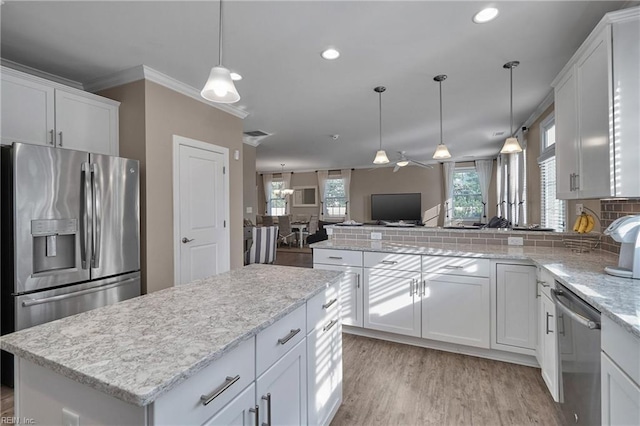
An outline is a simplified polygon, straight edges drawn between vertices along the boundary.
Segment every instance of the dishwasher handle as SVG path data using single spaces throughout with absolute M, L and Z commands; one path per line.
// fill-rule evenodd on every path
M 557 308 L 558 308 L 571 318 L 580 324 L 592 330 L 598 329 L 602 328 L 600 322 L 596 322 L 589 319 L 575 312 L 562 302 L 558 297 L 563 294 L 562 290 L 551 289 L 551 297 L 553 301 Z

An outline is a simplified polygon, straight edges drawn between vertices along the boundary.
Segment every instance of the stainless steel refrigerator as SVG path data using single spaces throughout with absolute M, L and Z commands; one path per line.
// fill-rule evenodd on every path
M 0 274 L 2 279 L 2 335 L 113 303 L 140 295 L 139 163 L 135 160 L 63 149 L 19 143 L 15 143 L 9 147 L 2 147 L 2 245 Z M 2 381 L 12 386 L 12 368 L 9 354 L 3 352 Z

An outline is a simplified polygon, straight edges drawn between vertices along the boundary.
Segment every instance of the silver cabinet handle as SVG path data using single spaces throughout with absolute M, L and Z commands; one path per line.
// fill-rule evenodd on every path
M 187 237 L 183 237 L 181 241 L 181 242 L 185 244 L 191 242 L 195 240 L 193 239 L 188 239 Z
M 240 379 L 240 375 L 236 375 L 235 377 L 226 377 L 225 382 L 220 386 L 216 389 L 213 390 L 210 394 L 201 396 L 200 399 L 203 405 L 207 405 L 219 396 Z
M 456 269 L 456 270 L 460 269 L 464 269 L 464 266 L 458 265 L 444 265 L 443 268 L 448 269 Z
M 277 342 L 282 345 L 286 344 L 286 343 L 299 333 L 302 330 L 299 328 L 297 329 L 292 329 L 289 334 L 288 333 L 285 337 L 278 339 L 278 341 Z
M 59 131 L 59 146 L 62 147 L 63 145 L 63 132 L 61 131 Z
M 257 404 L 254 408 L 250 408 L 249 411 L 253 413 L 255 413 L 255 426 L 260 426 L 259 417 L 259 407 Z
M 271 426 L 271 394 L 267 392 L 266 396 L 262 396 L 261 399 L 267 401 L 267 423 L 263 422 L 261 426 Z
M 546 334 L 554 333 L 553 332 L 553 331 L 549 329 L 549 318 L 553 318 L 553 315 L 549 314 L 551 313 L 546 312 Z
M 572 172 L 569 176 L 570 183 L 569 181 L 570 187 L 570 191 L 573 191 L 574 189 L 573 178 L 574 174 Z
M 324 309 L 328 309 L 331 306 L 336 303 L 338 299 L 336 298 L 333 299 L 327 303 L 322 305 L 323 310 Z
M 28 307 L 40 304 L 48 303 L 62 300 L 83 295 L 101 291 L 106 290 L 123 285 L 135 280 L 137 280 L 140 278 L 130 278 L 125 280 L 107 285 L 104 285 L 96 287 L 65 294 L 54 296 L 38 299 L 28 299 L 22 302 L 22 307 Z
M 55 146 L 54 137 L 54 131 L 52 128 L 49 132 L 50 137 L 49 140 L 49 144 L 53 146 Z
M 339 256 L 330 256 L 327 258 L 337 260 L 342 260 L 343 258 Z
M 539 284 L 546 288 L 546 287 L 550 287 L 550 285 L 545 282 L 547 281 L 537 280 L 536 279 L 537 284 Z
M 356 274 L 357 279 L 356 282 L 356 288 L 360 288 L 360 284 L 361 276 L 360 274 Z
M 92 162 L 91 167 L 91 171 L 93 186 L 93 249 L 91 265 L 92 268 L 99 268 L 101 245 L 101 197 L 100 186 L 98 182 L 98 165 Z
M 325 332 L 331 329 L 334 325 L 338 323 L 338 319 L 335 319 L 330 322 L 324 327 L 323 328 L 323 332 Z
M 579 174 L 574 174 L 574 189 L 576 190 L 580 190 L 579 178 Z
M 422 294 L 420 294 L 424 297 L 426 294 L 426 280 L 423 280 L 422 283 Z
M 382 260 L 381 263 L 383 264 L 394 265 L 398 263 L 398 261 Z
M 412 297 L 413 297 L 414 290 L 413 286 L 414 282 L 414 280 L 413 278 L 410 282 L 410 291 L 409 296 Z

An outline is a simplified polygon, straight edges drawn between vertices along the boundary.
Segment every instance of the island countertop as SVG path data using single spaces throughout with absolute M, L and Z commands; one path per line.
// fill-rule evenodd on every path
M 508 246 L 500 245 L 448 244 L 381 241 L 353 239 L 335 239 L 314 243 L 311 247 L 315 249 L 333 249 L 444 256 L 451 256 L 530 261 L 550 272 L 556 280 L 585 300 L 601 312 L 640 339 L 640 280 L 616 277 L 604 273 L 604 267 L 617 265 L 618 255 L 598 251 L 587 253 L 577 253 L 565 248 Z
M 0 338 L 0 348 L 58 373 L 64 376 L 132 404 L 144 406 L 207 366 L 227 352 L 302 305 L 326 286 L 340 279 L 341 272 L 268 265 L 254 264 L 243 268 L 180 286 L 167 289 L 6 335 Z

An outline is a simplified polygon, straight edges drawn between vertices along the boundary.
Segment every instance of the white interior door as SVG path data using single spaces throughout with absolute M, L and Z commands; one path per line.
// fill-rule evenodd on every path
M 176 284 L 184 284 L 199 279 L 218 274 L 229 270 L 230 264 L 229 254 L 230 250 L 228 216 L 229 194 L 226 172 L 229 152 L 224 148 L 175 136 L 174 141 L 174 153 L 177 157 L 174 162 L 174 175 L 179 181 L 174 183 L 176 190 L 174 201 L 174 211 L 178 215 L 174 218 L 176 258 Z

